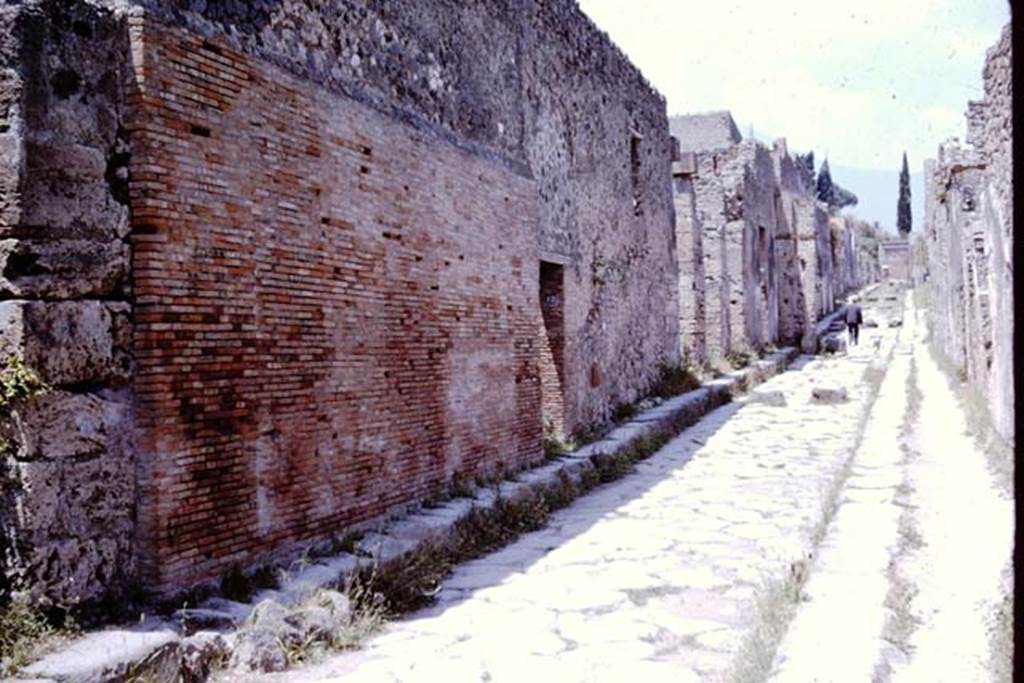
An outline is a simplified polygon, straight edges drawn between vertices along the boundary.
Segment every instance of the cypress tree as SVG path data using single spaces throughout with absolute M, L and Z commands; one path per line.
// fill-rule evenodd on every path
M 910 177 L 906 153 L 904 151 L 902 161 L 902 168 L 899 177 L 899 192 L 897 208 L 897 228 L 900 235 L 905 238 L 909 235 L 912 227 L 911 202 Z
M 817 195 L 817 199 L 824 202 L 830 206 L 834 204 L 834 188 L 827 160 L 825 158 L 818 173 L 816 191 Z

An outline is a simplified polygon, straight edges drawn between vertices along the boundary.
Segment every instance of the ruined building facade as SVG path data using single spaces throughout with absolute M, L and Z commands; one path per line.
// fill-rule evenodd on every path
M 616 406 L 645 396 L 664 366 L 678 365 L 690 339 L 716 351 L 801 339 L 849 281 L 836 284 L 834 260 L 827 219 L 784 149 L 735 139 L 713 153 L 675 154 L 663 98 L 570 0 L 515 0 L 458 4 L 429 1 L 221 3 L 183 0 L 34 0 L 0 6 L 0 353 L 21 358 L 45 380 L 49 390 L 4 416 L 6 447 L 0 459 L 0 591 L 25 585 L 59 603 L 96 600 L 138 587 L 161 597 L 219 577 L 232 567 L 270 562 L 444 492 L 457 482 L 497 476 L 541 461 L 544 433 L 563 435 L 607 420 Z
M 544 420 L 561 433 L 607 417 L 614 405 L 641 397 L 663 364 L 678 363 L 676 272 L 668 129 L 663 98 L 570 1 L 451 6 L 436 2 L 304 3 L 103 2 L 40 0 L 3 6 L 0 51 L 0 229 L 3 233 L 2 348 L 37 370 L 52 389 L 16 413 L 17 433 L 3 461 L 3 550 L 5 577 L 61 600 L 91 599 L 134 582 L 163 594 L 219 576 L 235 562 L 253 565 L 442 491 L 453 479 L 497 475 L 541 460 Z
M 877 250 L 861 246 L 873 240 L 872 231 L 856 219 L 839 216 L 830 217 L 825 206 L 816 200 L 812 181 L 808 181 L 801 162 L 789 154 L 785 140 L 778 140 L 770 149 L 756 140 L 744 140 L 728 111 L 670 117 L 670 129 L 678 144 L 673 174 L 679 265 L 679 305 L 681 354 L 693 363 L 700 363 L 738 351 L 747 351 L 775 344 L 795 344 L 813 352 L 815 323 L 835 308 L 837 298 L 877 278 Z
M 970 385 L 986 402 L 996 431 L 1004 438 L 1014 440 L 1013 337 L 1013 300 L 1012 103 L 1011 30 L 1007 25 L 999 42 L 988 51 L 983 73 L 985 98 L 968 104 L 966 147 L 954 139 L 941 144 L 936 158 L 925 161 L 925 221 L 915 246 L 919 251 L 914 279 L 927 290 L 930 328 L 937 348 L 950 360 Z

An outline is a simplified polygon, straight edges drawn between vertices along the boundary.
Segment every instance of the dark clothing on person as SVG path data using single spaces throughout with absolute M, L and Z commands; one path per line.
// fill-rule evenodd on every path
M 848 332 L 852 345 L 857 345 L 859 338 L 859 327 L 863 322 L 863 318 L 861 309 L 859 305 L 853 303 L 847 306 L 845 314 L 845 319 L 847 324 Z

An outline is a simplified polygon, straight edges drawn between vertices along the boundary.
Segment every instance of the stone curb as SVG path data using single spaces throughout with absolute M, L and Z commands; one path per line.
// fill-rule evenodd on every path
M 319 559 L 290 575 L 279 589 L 259 591 L 247 605 L 217 597 L 206 600 L 196 608 L 179 610 L 176 621 L 152 619 L 136 627 L 91 633 L 22 670 L 16 680 L 44 680 L 74 683 L 111 680 L 128 672 L 140 676 L 151 661 L 160 660 L 156 679 L 166 670 L 166 659 L 180 657 L 189 642 L 181 632 L 186 621 L 192 620 L 210 624 L 210 630 L 225 633 L 240 625 L 259 602 L 270 599 L 290 607 L 318 589 L 339 587 L 354 570 L 375 565 L 382 568 L 408 555 L 450 542 L 455 536 L 456 524 L 476 512 L 493 510 L 500 500 L 515 502 L 537 494 L 550 486 L 562 484 L 566 478 L 575 486 L 596 473 L 600 459 L 618 455 L 645 438 L 666 432 L 674 436 L 714 410 L 787 368 L 799 355 L 798 349 L 788 346 L 748 366 L 711 381 L 694 390 L 668 400 L 632 418 L 596 442 L 519 474 L 517 481 L 506 481 L 494 488 L 478 490 L 472 498 L 456 498 L 384 524 L 379 530 L 365 534 L 355 546 L 357 554 L 341 553 L 333 557 Z M 200 631 L 197 636 L 210 635 L 210 631 Z

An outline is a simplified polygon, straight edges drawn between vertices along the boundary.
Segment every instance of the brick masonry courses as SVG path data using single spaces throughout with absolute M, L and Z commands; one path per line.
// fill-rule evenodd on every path
M 308 544 L 351 522 L 373 518 L 441 490 L 456 474 L 468 480 L 520 468 L 541 458 L 538 368 L 539 289 L 536 188 L 533 182 L 375 113 L 189 33 L 133 19 L 133 43 L 142 47 L 132 119 L 134 252 L 139 460 L 145 471 L 140 501 L 150 584 L 184 586 L 279 548 Z
M 983 101 L 968 103 L 966 114 L 966 147 L 953 139 L 939 146 L 937 158 L 925 161 L 925 221 L 915 243 L 914 277 L 928 292 L 928 313 L 936 347 L 965 375 L 969 384 L 987 406 L 995 429 L 1004 439 L 1014 440 L 1013 335 L 1013 299 L 1012 120 L 1011 31 L 1006 25 L 999 42 L 988 51 L 983 71 L 985 94 Z
M 618 403 L 634 400 L 655 380 L 660 363 L 677 361 L 676 271 L 672 197 L 667 183 L 670 143 L 663 99 L 608 39 L 571 1 L 508 0 L 472 5 L 432 1 L 367 3 L 339 0 L 313 7 L 297 0 L 251 3 L 212 3 L 188 0 L 104 0 L 105 4 L 144 8 L 154 17 L 228 44 L 297 76 L 342 93 L 417 126 L 428 126 L 460 145 L 510 158 L 527 166 L 537 182 L 540 205 L 539 241 L 543 260 L 565 266 L 564 303 L 563 433 L 605 420 Z

